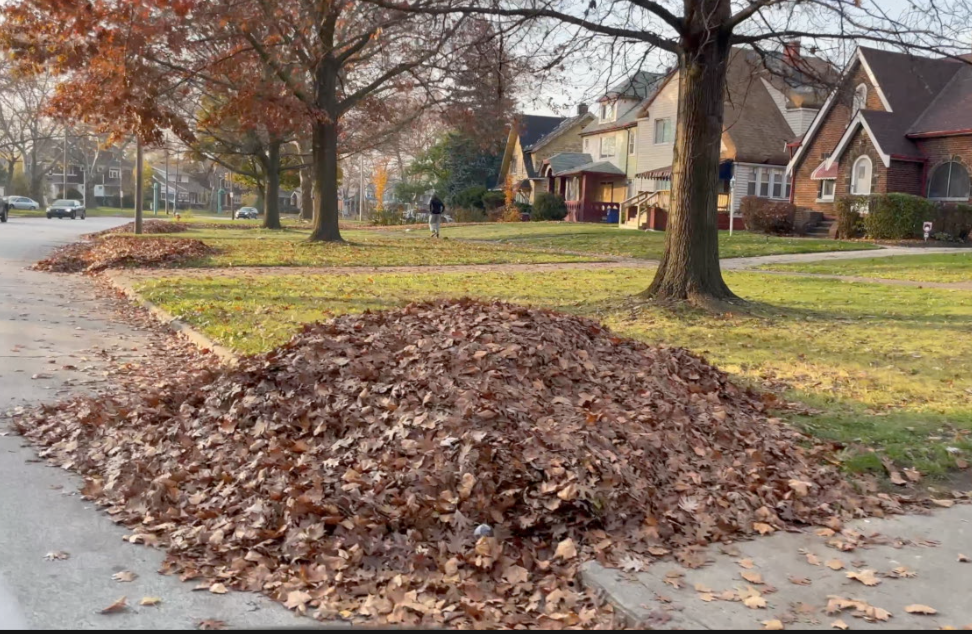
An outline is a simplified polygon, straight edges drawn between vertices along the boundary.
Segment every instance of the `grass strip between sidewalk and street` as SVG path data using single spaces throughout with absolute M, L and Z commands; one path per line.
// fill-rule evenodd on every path
M 895 256 L 880 258 L 864 258 L 860 259 L 791 264 L 767 264 L 758 268 L 765 270 L 831 275 L 838 275 L 884 279 L 942 283 L 951 283 L 972 282 L 972 250 L 956 249 L 956 253 L 943 253 L 924 255 Z
M 148 299 L 223 344 L 243 353 L 264 352 L 288 340 L 302 325 L 341 314 L 390 308 L 424 299 L 467 296 L 541 306 L 597 318 L 621 334 L 650 342 L 688 347 L 746 383 L 779 387 L 786 397 L 807 405 L 808 414 L 789 417 L 809 433 L 848 444 L 844 465 L 851 470 L 881 470 L 881 456 L 939 477 L 957 465 L 948 448 L 972 451 L 972 338 L 967 336 L 972 322 L 972 294 L 966 292 L 902 287 L 753 273 L 727 273 L 729 286 L 754 304 L 746 314 L 716 316 L 691 310 L 672 311 L 636 302 L 631 298 L 649 284 L 652 270 L 621 268 L 536 273 L 455 273 L 320 275 L 285 275 L 164 277 L 140 283 L 137 289 Z

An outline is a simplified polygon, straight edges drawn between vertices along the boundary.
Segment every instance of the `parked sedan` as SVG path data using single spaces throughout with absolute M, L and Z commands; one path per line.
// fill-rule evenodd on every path
M 73 220 L 79 217 L 82 219 L 86 219 L 86 210 L 81 201 L 75 200 L 56 200 L 47 210 L 46 214 L 48 219 L 55 217 L 61 219 L 68 217 Z
M 35 201 L 29 198 L 20 196 L 9 196 L 7 199 L 11 209 L 24 210 L 39 210 L 39 204 Z
M 236 219 L 257 219 L 259 213 L 257 209 L 253 207 L 241 207 L 236 213 Z

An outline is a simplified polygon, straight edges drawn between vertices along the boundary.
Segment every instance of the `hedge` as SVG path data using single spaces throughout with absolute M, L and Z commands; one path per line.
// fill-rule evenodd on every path
M 794 229 L 794 219 L 796 212 L 796 207 L 788 202 L 771 200 L 754 196 L 747 196 L 741 200 L 740 209 L 746 224 L 747 229 L 768 234 L 781 235 L 792 234 Z
M 561 197 L 555 194 L 548 192 L 543 192 L 536 195 L 532 213 L 531 220 L 538 221 L 559 221 L 565 219 L 568 213 L 565 200 Z

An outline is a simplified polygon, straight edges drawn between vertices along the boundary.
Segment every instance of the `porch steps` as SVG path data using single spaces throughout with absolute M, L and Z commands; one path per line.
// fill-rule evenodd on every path
M 808 230 L 806 237 L 812 238 L 825 239 L 830 238 L 830 231 L 835 222 L 835 219 L 825 217 L 820 223 Z

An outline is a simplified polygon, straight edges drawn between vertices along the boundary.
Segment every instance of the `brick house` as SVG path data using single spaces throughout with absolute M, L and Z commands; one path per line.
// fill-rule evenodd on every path
M 581 130 L 594 119 L 585 105 L 580 105 L 575 116 L 570 118 L 522 114 L 516 115 L 511 125 L 499 173 L 498 188 L 502 188 L 508 176 L 513 178 L 517 202 L 533 204 L 538 193 L 547 191 L 547 179 L 540 175 L 539 168 L 548 157 L 564 152 L 578 152 L 582 150 Z
M 917 57 L 909 54 L 859 47 L 845 68 L 839 82 L 800 142 L 792 144 L 788 172 L 792 179 L 792 202 L 799 207 L 822 212 L 827 219 L 833 213 L 835 201 L 850 194 L 862 196 L 900 192 L 944 202 L 968 202 L 970 197 L 970 167 L 972 163 L 972 65 L 953 59 Z

